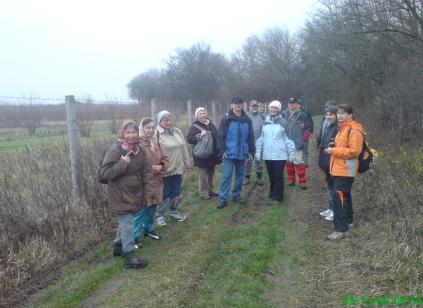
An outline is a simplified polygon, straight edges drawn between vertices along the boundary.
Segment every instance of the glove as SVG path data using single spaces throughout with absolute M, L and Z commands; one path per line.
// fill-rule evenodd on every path
M 253 157 L 249 152 L 248 155 L 247 161 L 251 162 L 253 159 Z
M 261 156 L 260 153 L 256 153 L 255 155 L 255 159 L 256 161 L 260 161 Z

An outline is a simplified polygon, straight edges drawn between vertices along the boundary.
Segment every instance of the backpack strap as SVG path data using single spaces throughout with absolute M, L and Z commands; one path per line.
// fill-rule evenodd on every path
M 204 129 L 203 128 L 196 124 L 193 124 L 193 126 L 197 128 L 201 131 L 208 131 Z

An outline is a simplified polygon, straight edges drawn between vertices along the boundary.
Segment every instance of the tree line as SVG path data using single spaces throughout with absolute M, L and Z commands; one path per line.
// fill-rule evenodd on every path
M 277 27 L 268 29 L 259 35 L 251 35 L 236 52 L 229 56 L 213 51 L 210 45 L 200 42 L 188 48 L 180 48 L 170 55 L 163 69 L 150 69 L 133 78 L 127 85 L 130 97 L 141 102 L 154 98 L 171 102 L 189 99 L 207 102 L 213 100 L 227 101 L 232 94 L 241 94 L 246 98 L 267 101 L 274 99 L 285 100 L 289 97 L 295 96 L 303 98 L 309 110 L 315 113 L 321 112 L 321 107 L 326 100 L 333 99 L 351 104 L 363 112 L 369 114 L 398 136 L 400 143 L 423 131 L 423 0 L 321 0 L 319 6 L 309 17 L 300 31 L 292 33 L 286 28 Z

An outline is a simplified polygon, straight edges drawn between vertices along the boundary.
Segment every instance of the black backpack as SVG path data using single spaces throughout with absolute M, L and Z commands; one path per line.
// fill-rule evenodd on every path
M 363 140 L 363 143 L 361 151 L 358 158 L 358 173 L 362 174 L 366 172 L 371 169 L 374 162 L 374 156 L 367 144 L 365 140 Z
M 105 156 L 107 152 L 110 148 L 112 146 L 110 146 L 104 149 L 99 163 L 99 167 L 97 173 L 97 182 L 101 184 L 108 184 L 108 179 L 105 178 L 101 176 L 100 170 L 104 160 Z M 122 147 L 121 143 L 118 141 L 116 141 L 116 143 L 120 152 L 120 156 L 122 156 L 126 155 L 126 152 Z

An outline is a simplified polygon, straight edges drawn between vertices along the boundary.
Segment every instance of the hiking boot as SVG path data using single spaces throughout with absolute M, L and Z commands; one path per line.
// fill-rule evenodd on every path
M 345 238 L 345 233 L 341 232 L 336 232 L 336 231 L 326 237 L 326 240 L 335 241 L 341 240 L 341 239 Z
M 300 189 L 305 190 L 307 189 L 307 185 L 305 183 L 301 183 L 303 184 L 300 184 Z
M 122 245 L 121 241 L 117 242 L 114 242 L 113 245 L 113 251 L 112 253 L 113 257 L 123 256 Z
M 161 236 L 157 234 L 153 229 L 152 231 L 146 232 L 144 233 L 144 237 L 150 237 L 156 240 L 160 240 L 161 238 Z
M 136 254 L 132 251 L 124 254 L 125 259 L 124 264 L 125 267 L 128 268 L 133 268 L 135 269 L 140 268 L 144 268 L 147 266 L 148 262 L 145 260 L 140 259 L 135 255 Z
M 156 218 L 156 226 L 162 227 L 167 226 L 167 222 L 166 224 L 164 217 L 162 216 L 160 216 Z
M 232 197 L 232 199 L 231 199 L 233 203 L 245 204 L 247 203 L 245 199 L 244 198 L 240 196 L 241 197 Z
M 249 177 L 245 177 L 244 180 L 243 185 L 249 185 L 250 183 L 250 178 Z
M 169 215 L 172 219 L 177 220 L 179 222 L 184 222 L 186 220 L 186 216 L 182 213 L 178 212 L 171 212 Z
M 333 211 L 329 209 L 327 209 L 324 211 L 319 213 L 319 215 L 323 218 L 328 215 L 331 214 L 329 213 Z
M 295 186 L 295 182 L 290 182 L 289 181 L 288 186 Z
M 212 191 L 210 192 L 209 193 L 209 197 L 215 197 L 219 196 L 219 194 L 213 191 Z
M 333 221 L 334 215 L 333 211 L 331 211 L 331 212 L 327 214 L 324 218 L 325 220 L 329 221 Z
M 260 186 L 264 185 L 264 182 L 262 178 L 257 178 L 256 180 L 256 184 Z
M 217 207 L 218 209 L 222 209 L 226 207 L 227 207 L 227 202 L 225 201 L 220 201 L 218 206 Z

